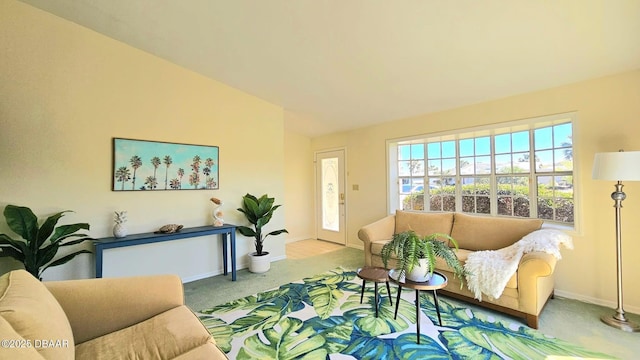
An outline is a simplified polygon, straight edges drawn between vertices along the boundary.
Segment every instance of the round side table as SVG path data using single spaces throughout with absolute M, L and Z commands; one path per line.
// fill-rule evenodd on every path
M 440 315 L 438 299 L 436 291 L 447 286 L 448 280 L 446 276 L 438 272 L 434 271 L 432 276 L 427 282 L 413 282 L 413 281 L 399 278 L 400 270 L 393 269 L 388 272 L 389 279 L 398 285 L 398 290 L 394 318 L 396 320 L 401 293 L 403 287 L 411 289 L 415 289 L 416 301 L 415 299 L 416 309 L 417 343 L 420 344 L 420 302 L 419 291 L 422 290 L 432 291 L 433 296 L 438 318 L 439 324 L 442 327 L 441 315 Z
M 388 272 L 386 269 L 378 267 L 364 267 L 357 270 L 357 276 L 363 280 L 361 292 L 361 303 L 362 305 L 366 281 L 370 281 L 374 282 L 374 292 L 375 312 L 375 316 L 378 317 L 378 283 L 386 283 L 389 301 L 391 305 L 393 305 L 390 293 L 389 279 Z

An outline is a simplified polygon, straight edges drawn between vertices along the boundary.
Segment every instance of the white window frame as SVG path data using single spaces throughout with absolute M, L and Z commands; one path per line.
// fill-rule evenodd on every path
M 502 217 L 498 214 L 497 197 L 497 178 L 501 174 L 497 174 L 493 162 L 495 158 L 495 145 L 494 136 L 507 133 L 514 133 L 526 130 L 530 132 L 529 141 L 529 153 L 535 156 L 535 145 L 533 141 L 533 130 L 565 123 L 571 123 L 572 129 L 572 136 L 573 166 L 570 172 L 573 180 L 573 223 L 567 223 L 545 220 L 545 226 L 555 227 L 578 232 L 580 226 L 579 188 L 576 155 L 576 141 L 575 137 L 577 121 L 577 112 L 571 112 L 507 122 L 478 127 L 468 128 L 429 134 L 423 134 L 386 140 L 388 181 L 387 192 L 387 201 L 389 214 L 393 214 L 397 209 L 402 209 L 400 187 L 401 177 L 398 170 L 398 151 L 399 145 L 415 144 L 425 144 L 425 167 L 423 181 L 425 192 L 428 186 L 426 144 L 433 142 L 454 140 L 456 148 L 456 194 L 456 211 L 462 212 L 461 175 L 459 169 L 460 156 L 459 141 L 466 138 L 473 138 L 490 135 L 491 159 L 491 172 L 490 176 L 491 190 L 491 213 L 478 215 Z M 529 194 L 530 208 L 530 218 L 537 218 L 537 205 L 538 197 L 535 178 L 541 174 L 534 171 L 535 161 L 530 161 L 531 168 L 528 174 L 530 190 Z M 560 171 L 553 171 L 541 175 L 552 175 L 560 176 Z M 426 205 L 427 199 L 425 194 L 425 208 L 422 212 L 431 212 Z M 512 218 L 523 218 L 514 216 L 505 216 Z

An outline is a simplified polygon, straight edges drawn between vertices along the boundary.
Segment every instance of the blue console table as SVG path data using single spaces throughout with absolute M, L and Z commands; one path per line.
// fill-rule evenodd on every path
M 236 226 L 231 224 L 226 224 L 218 227 L 210 226 L 202 226 L 198 227 L 184 228 L 175 233 L 142 233 L 129 235 L 123 238 L 116 238 L 112 237 L 100 238 L 93 241 L 95 246 L 96 270 L 96 278 L 102 278 L 103 256 L 103 251 L 107 249 L 132 246 L 146 244 L 210 235 L 221 234 L 223 242 L 223 259 L 224 275 L 228 275 L 228 247 L 227 240 L 230 239 L 231 255 L 231 263 L 232 281 L 236 281 Z

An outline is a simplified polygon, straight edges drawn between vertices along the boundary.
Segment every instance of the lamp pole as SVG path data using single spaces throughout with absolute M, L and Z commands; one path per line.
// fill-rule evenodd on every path
M 626 318 L 623 306 L 622 266 L 622 253 L 621 230 L 621 215 L 622 201 L 626 198 L 626 194 L 623 191 L 623 185 L 621 181 L 618 181 L 615 185 L 616 190 L 610 195 L 614 202 L 616 228 L 617 280 L 617 301 L 618 299 L 616 313 L 612 315 L 602 315 L 601 320 L 606 324 L 628 332 L 636 332 L 640 331 L 640 327 Z

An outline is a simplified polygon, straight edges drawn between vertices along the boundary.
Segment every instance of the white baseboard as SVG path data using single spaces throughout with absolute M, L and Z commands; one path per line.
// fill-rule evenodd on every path
M 310 235 L 305 235 L 307 236 L 298 236 L 291 238 L 286 239 L 285 243 L 287 244 L 303 240 L 314 239 L 314 237 Z
M 561 290 L 554 290 L 554 294 L 560 297 L 571 299 L 606 307 L 611 308 L 615 311 L 617 307 L 617 302 L 595 298 Z M 628 306 L 624 305 L 626 311 L 635 314 L 640 314 L 640 307 L 632 306 Z
M 201 274 L 194 275 L 185 277 L 182 278 L 182 283 L 186 283 L 207 278 L 224 274 L 223 268 L 218 269 L 218 270 Z M 249 267 L 247 262 L 237 262 L 236 270 L 241 270 Z M 286 259 L 286 255 L 280 255 L 282 256 L 272 257 L 271 262 L 282 260 Z M 229 271 L 227 276 L 231 276 L 231 272 Z
M 280 255 L 282 256 L 274 257 L 271 258 L 271 262 L 282 260 L 286 259 L 287 258 L 286 255 Z

